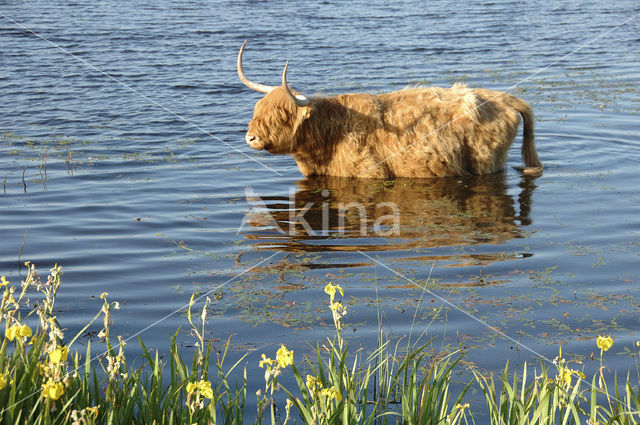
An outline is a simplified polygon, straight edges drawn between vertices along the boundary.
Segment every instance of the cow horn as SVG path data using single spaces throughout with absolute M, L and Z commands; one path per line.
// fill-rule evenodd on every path
M 257 83 L 251 81 L 245 77 L 242 66 L 242 57 L 244 48 L 246 44 L 246 39 L 243 43 L 238 55 L 237 62 L 237 70 L 240 80 L 248 87 L 256 91 L 264 93 L 268 93 L 278 86 L 270 86 Z
M 309 105 L 309 100 L 305 96 L 301 95 L 294 95 L 291 91 L 287 83 L 286 78 L 287 71 L 288 65 L 288 61 L 287 61 L 283 72 L 282 79 L 282 85 L 284 89 L 285 89 L 297 106 L 302 107 Z

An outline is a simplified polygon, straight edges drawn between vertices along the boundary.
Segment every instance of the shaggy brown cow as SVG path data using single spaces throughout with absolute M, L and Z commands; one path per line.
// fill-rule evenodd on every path
M 284 69 L 281 86 L 268 86 L 252 82 L 245 77 L 242 66 L 242 56 L 246 40 L 238 54 L 237 69 L 240 79 L 246 86 L 267 94 L 256 105 L 245 140 L 253 149 L 263 149 L 273 154 L 292 154 L 304 176 L 320 175 L 381 178 L 408 177 L 432 177 L 488 174 L 504 170 L 508 150 L 516 134 L 521 114 L 524 122 L 522 153 L 526 173 L 539 173 L 542 169 L 535 147 L 533 131 L 534 123 L 533 112 L 527 103 L 507 93 L 483 89 L 470 89 L 459 83 L 450 88 L 423 87 L 406 89 L 385 94 L 345 94 L 332 97 L 306 97 L 292 92 L 286 82 L 287 64 Z

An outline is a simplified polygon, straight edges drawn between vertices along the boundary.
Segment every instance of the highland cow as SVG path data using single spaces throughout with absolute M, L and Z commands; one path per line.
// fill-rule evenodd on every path
M 526 102 L 510 94 L 486 89 L 472 89 L 457 83 L 450 88 L 422 87 L 411 88 L 384 94 L 345 94 L 328 97 L 306 97 L 293 91 L 286 82 L 288 63 L 284 67 L 281 86 L 269 86 L 253 82 L 245 77 L 241 61 L 246 41 L 240 49 L 237 60 L 237 71 L 241 81 L 250 88 L 266 94 L 255 106 L 254 114 L 245 137 L 250 147 L 276 154 L 289 154 L 295 159 L 302 174 L 306 176 L 318 175 L 379 178 L 460 176 L 496 173 L 505 169 L 508 151 L 516 135 L 521 115 L 523 120 L 522 156 L 526 173 L 541 173 L 542 167 L 535 148 L 533 111 Z

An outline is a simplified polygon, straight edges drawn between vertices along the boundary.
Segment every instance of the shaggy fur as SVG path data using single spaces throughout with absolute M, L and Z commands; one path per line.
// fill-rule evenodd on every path
M 255 149 L 264 149 L 273 154 L 290 154 L 296 161 L 301 172 L 306 176 L 319 175 L 380 178 L 457 176 L 495 173 L 505 168 L 508 150 L 517 133 L 521 114 L 524 122 L 522 154 L 526 172 L 540 172 L 542 167 L 536 152 L 533 133 L 534 123 L 533 112 L 527 103 L 507 93 L 481 89 L 473 89 L 457 84 L 450 88 L 412 88 L 380 95 L 360 94 L 346 94 L 333 97 L 311 97 L 308 106 L 298 107 L 283 87 L 276 87 L 257 103 L 246 138 L 248 144 Z

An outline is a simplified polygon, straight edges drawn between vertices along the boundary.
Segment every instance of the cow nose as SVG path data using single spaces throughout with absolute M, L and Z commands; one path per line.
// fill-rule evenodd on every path
M 260 139 L 256 136 L 251 133 L 247 132 L 245 136 L 246 143 L 250 146 L 255 149 L 258 149 L 260 144 Z

